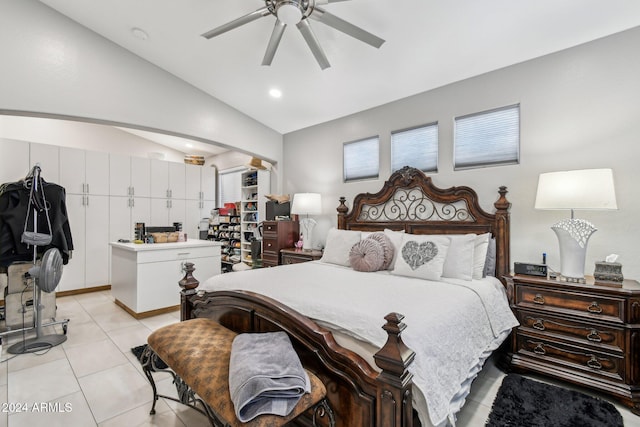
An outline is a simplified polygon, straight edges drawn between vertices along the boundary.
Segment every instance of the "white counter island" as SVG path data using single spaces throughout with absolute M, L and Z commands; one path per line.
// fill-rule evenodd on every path
M 184 275 L 183 264 L 190 261 L 195 267 L 194 277 L 201 282 L 221 272 L 220 243 L 206 240 L 189 240 L 185 242 L 147 244 L 122 243 L 116 242 L 110 243 L 112 252 L 111 273 L 111 290 L 116 303 L 137 319 L 179 309 L 180 301 L 180 289 L 178 282 Z

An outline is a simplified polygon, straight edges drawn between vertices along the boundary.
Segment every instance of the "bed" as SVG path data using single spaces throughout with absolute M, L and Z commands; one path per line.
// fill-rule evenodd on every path
M 437 188 L 429 177 L 417 169 L 406 167 L 392 174 L 379 192 L 358 194 L 354 199 L 350 211 L 344 198 L 339 200 L 337 227 L 329 231 L 324 256 L 319 261 L 238 272 L 216 276 L 197 286 L 186 286 L 181 293 L 181 320 L 199 317 L 212 318 L 238 333 L 284 330 L 289 334 L 303 364 L 324 382 L 337 426 L 441 426 L 455 423 L 455 414 L 463 405 L 471 384 L 485 361 L 504 341 L 517 322 L 509 307 L 503 277 L 509 273 L 509 207 L 505 187 L 500 187 L 494 213 L 485 212 L 480 206 L 476 192 L 468 187 Z M 354 242 L 369 241 L 375 237 L 392 243 L 394 259 L 386 268 L 373 272 L 355 271 L 344 252 L 354 246 Z M 419 248 L 422 255 L 435 241 L 435 249 L 428 263 L 407 250 Z M 432 267 L 438 258 L 447 265 L 436 267 L 436 277 Z M 474 248 L 471 255 L 461 247 Z

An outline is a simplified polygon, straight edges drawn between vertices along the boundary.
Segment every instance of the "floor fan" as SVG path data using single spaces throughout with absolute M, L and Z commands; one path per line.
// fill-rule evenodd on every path
M 60 281 L 62 275 L 63 261 L 58 249 L 52 248 L 47 250 L 42 258 L 41 263 L 30 268 L 28 274 L 34 279 L 34 318 L 36 330 L 36 336 L 15 344 L 8 348 L 8 352 L 12 354 L 19 354 L 47 349 L 60 344 L 67 340 L 66 334 L 54 334 L 44 335 L 42 329 L 42 312 L 41 295 L 42 291 L 49 293 L 54 291 Z
M 37 260 L 37 247 L 50 245 L 52 238 L 52 231 L 47 202 L 44 195 L 43 182 L 40 175 L 40 168 L 37 164 L 25 181 L 30 183 L 29 204 L 27 210 L 27 216 L 21 240 L 25 244 L 33 246 L 33 267 L 29 268 L 28 275 L 34 280 L 33 293 L 34 320 L 36 332 L 36 336 L 15 344 L 8 348 L 8 352 L 12 354 L 20 354 L 47 349 L 60 344 L 67 340 L 65 323 L 63 335 L 55 334 L 44 335 L 42 329 L 42 291 L 49 293 L 53 292 L 59 283 L 62 275 L 63 259 L 58 249 L 52 248 L 46 250 L 38 265 Z M 40 233 L 38 229 L 38 210 L 45 211 L 49 233 Z M 27 227 L 32 207 L 33 209 L 33 231 L 28 231 Z

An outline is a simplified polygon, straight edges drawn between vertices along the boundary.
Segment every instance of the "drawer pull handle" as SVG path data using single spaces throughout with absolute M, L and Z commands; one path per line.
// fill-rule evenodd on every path
M 533 301 L 535 304 L 539 304 L 541 305 L 545 304 L 545 302 L 544 297 L 540 294 L 536 294 L 533 300 Z
M 534 353 L 541 355 L 545 355 L 546 353 L 544 346 L 542 343 L 538 343 L 534 349 L 533 350 Z
M 593 328 L 587 336 L 587 340 L 594 342 L 600 342 L 603 340 L 602 339 L 597 330 L 594 329 Z
M 543 331 L 545 330 L 544 321 L 545 320 L 540 319 L 536 319 L 532 326 L 533 328 L 537 330 Z
M 596 301 L 593 301 L 587 309 L 590 313 L 600 314 L 603 310 L 602 309 Z
M 590 360 L 586 363 L 589 367 L 594 369 L 598 369 L 598 370 L 602 368 L 602 365 L 595 356 L 592 355 Z

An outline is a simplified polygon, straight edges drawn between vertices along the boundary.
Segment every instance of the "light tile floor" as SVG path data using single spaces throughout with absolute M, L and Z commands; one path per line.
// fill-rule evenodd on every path
M 23 338 L 20 333 L 5 337 L 0 365 L 0 405 L 0 427 L 63 427 L 119 427 L 123 426 L 204 427 L 210 425 L 202 415 L 184 406 L 169 400 L 158 402 L 155 416 L 149 415 L 152 398 L 152 391 L 131 348 L 144 343 L 149 333 L 159 327 L 179 321 L 179 313 L 175 312 L 139 320 L 134 319 L 115 304 L 109 291 L 57 298 L 57 319 L 70 319 L 66 342 L 47 351 L 16 356 L 7 353 L 7 347 Z M 475 427 L 484 425 L 504 375 L 490 359 L 474 383 L 466 404 L 458 416 L 458 427 Z M 640 419 L 625 408 L 618 405 L 626 427 L 640 427 Z M 163 394 L 176 395 L 171 379 L 166 375 L 158 378 L 158 386 Z M 61 333 L 62 328 L 58 325 L 45 328 L 45 333 Z

